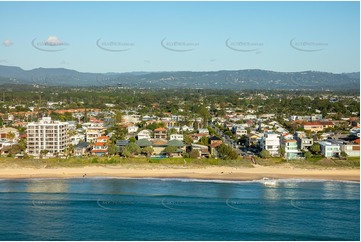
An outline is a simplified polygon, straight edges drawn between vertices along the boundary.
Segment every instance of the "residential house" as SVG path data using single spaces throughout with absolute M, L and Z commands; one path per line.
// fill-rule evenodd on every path
M 140 115 L 123 115 L 122 118 L 122 122 L 127 123 L 132 123 L 134 124 L 140 122 Z
M 325 121 L 323 122 L 319 121 L 317 122 L 305 122 L 303 125 L 304 130 L 308 130 L 312 132 L 321 132 L 326 128 L 333 128 L 334 126 L 335 125 L 331 122 L 329 121 Z
M 95 141 L 96 139 L 102 135 L 102 131 L 98 129 L 87 129 L 85 133 L 85 140 L 90 143 L 96 142 Z
M 183 141 L 183 135 L 181 134 L 171 134 L 170 136 L 170 140 L 176 140 Z
M 167 128 L 169 131 L 173 129 L 174 130 L 178 133 L 179 133 L 181 128 L 178 126 L 169 126 L 171 127 L 167 127 Z
M 209 130 L 206 128 L 199 128 L 197 131 L 198 134 L 204 134 L 209 135 Z
M 280 141 L 280 137 L 279 135 L 272 132 L 265 132 L 262 138 L 261 139 L 260 146 L 262 150 L 266 150 L 270 152 L 271 156 L 275 156 L 279 155 Z
M 79 142 L 78 144 L 74 146 L 73 153 L 74 156 L 85 156 L 89 153 L 90 149 L 90 143 L 88 142 Z
M 335 140 L 329 140 L 325 141 L 320 141 L 319 143 L 321 147 L 321 154 L 326 157 L 328 158 L 331 157 L 339 157 L 341 152 L 341 148 L 339 143 L 334 141 Z
M 130 142 L 129 140 L 116 140 L 116 144 L 115 145 L 117 146 L 118 150 L 118 154 L 122 154 L 124 147 L 128 145 Z
M 85 140 L 85 135 L 83 134 L 78 134 L 71 136 L 70 139 L 71 144 L 74 146 L 80 143 L 80 142 Z
M 4 139 L 0 139 L 0 155 L 6 155 L 10 152 L 11 146 L 15 144 L 15 142 L 9 141 Z
M 168 144 L 167 140 L 163 139 L 156 139 L 152 141 L 152 147 L 154 151 L 153 154 L 158 155 L 164 154 L 163 153 L 164 149 L 168 146 Z
M 217 147 L 221 145 L 223 143 L 222 139 L 218 138 L 220 137 L 214 136 L 209 139 L 210 143 L 210 151 L 212 152 L 210 152 L 212 156 L 217 157 L 218 157 Z
M 17 140 L 19 137 L 19 133 L 17 129 L 10 127 L 6 127 L 4 128 L 0 128 L 0 139 L 5 139 L 11 141 Z
M 192 132 L 194 131 L 194 128 L 191 126 L 184 125 L 181 127 L 182 131 L 186 131 L 187 133 L 187 131 Z
M 242 135 L 247 135 L 248 132 L 247 131 L 245 127 L 243 126 L 245 125 L 241 125 L 237 124 L 233 126 L 232 129 L 232 133 L 239 137 L 244 136 Z
M 293 135 L 292 135 L 288 133 L 285 133 L 280 136 L 281 138 L 281 142 L 288 140 L 290 140 L 294 139 Z
M 189 135 L 190 137 L 193 141 L 193 142 L 197 142 L 195 143 L 199 142 L 202 137 L 208 137 L 209 135 L 201 133 L 199 134 L 193 134 Z
M 91 151 L 93 155 L 99 156 L 103 156 L 108 154 L 108 145 L 109 137 L 105 136 L 102 136 L 98 138 L 94 144 L 93 147 L 92 151 Z
M 360 157 L 360 140 L 359 138 L 351 142 L 343 142 L 343 144 L 341 146 L 341 151 L 346 153 L 348 155 L 346 156 L 356 157 Z
M 285 151 L 284 157 L 288 160 L 295 159 L 302 157 L 302 152 L 298 150 L 297 140 L 284 140 L 283 144 L 281 145 L 284 147 Z
M 154 130 L 154 138 L 157 139 L 167 139 L 167 129 L 163 128 L 158 128 Z
M 210 154 L 208 146 L 196 144 L 192 144 L 187 151 L 188 153 L 194 150 L 198 151 L 199 153 L 199 157 L 202 158 L 209 158 Z
M 95 142 L 95 140 L 103 134 L 105 129 L 103 128 L 105 127 L 97 126 L 85 126 L 84 129 L 86 130 L 85 133 L 85 141 L 91 143 Z
M 305 133 L 301 131 L 297 131 L 295 135 L 295 138 L 297 142 L 298 148 L 298 149 L 303 150 L 309 149 L 313 144 L 313 139 L 311 138 L 306 137 L 306 135 Z
M 131 133 L 136 133 L 138 130 L 138 126 L 128 126 L 127 129 L 128 133 L 133 134 Z
M 360 137 L 360 128 L 355 128 L 355 127 L 351 129 L 350 130 L 350 135 L 357 137 Z
M 137 140 L 135 143 L 141 148 L 144 148 L 150 146 L 150 147 L 152 146 L 152 142 L 147 139 L 139 139 L 141 140 Z
M 185 151 L 185 146 L 183 142 L 178 140 L 170 140 L 167 145 L 169 148 L 169 146 L 171 147 L 175 147 L 177 148 L 175 152 L 173 152 L 170 154 L 168 154 L 172 157 L 181 157 Z
M 142 131 L 138 132 L 137 137 L 138 140 L 145 139 L 150 139 L 151 137 L 151 131 L 149 130 L 140 130 Z
M 252 133 L 251 133 L 247 135 L 246 144 L 247 147 L 254 146 L 258 146 L 259 142 L 260 142 L 261 138 L 259 135 Z

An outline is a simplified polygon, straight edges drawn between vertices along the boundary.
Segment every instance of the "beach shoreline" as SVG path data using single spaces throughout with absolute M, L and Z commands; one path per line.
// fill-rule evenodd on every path
M 73 168 L 14 168 L 8 167 L 4 168 L 0 168 L 0 179 L 18 179 L 41 178 L 90 178 L 94 177 L 125 178 L 171 178 L 192 179 L 215 180 L 222 180 L 245 181 L 260 180 L 264 178 L 277 179 L 300 179 L 349 181 L 360 182 L 360 169 L 307 169 L 282 166 L 260 166 L 258 165 L 252 168 L 244 168 L 223 166 L 213 167 L 192 168 L 186 167 L 135 167 L 111 166 L 89 166 Z

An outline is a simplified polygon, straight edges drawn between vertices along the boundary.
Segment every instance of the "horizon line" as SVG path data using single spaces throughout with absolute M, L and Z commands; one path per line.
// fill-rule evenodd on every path
M 197 71 L 189 70 L 165 71 L 167 70 L 157 71 L 153 71 L 139 70 L 120 72 L 113 71 L 103 72 L 96 72 L 80 71 L 75 69 L 62 67 L 38 67 L 30 69 L 26 69 L 22 67 L 15 65 L 4 65 L 0 64 L 0 66 L 9 67 L 16 67 L 21 69 L 24 71 L 30 71 L 38 69 L 62 69 L 79 72 L 81 73 L 100 74 L 109 74 L 114 73 L 114 74 L 135 73 L 139 72 L 152 73 L 160 73 L 164 72 L 168 73 L 185 72 L 210 72 L 231 71 L 238 71 L 257 70 L 284 73 L 292 73 L 313 72 L 320 72 L 324 73 L 341 74 L 360 73 L 360 70 L 356 71 L 346 72 L 336 72 L 324 71 L 314 70 L 292 71 L 280 71 L 264 69 L 257 68 L 249 69 L 230 69 L 208 70 L 201 70 Z

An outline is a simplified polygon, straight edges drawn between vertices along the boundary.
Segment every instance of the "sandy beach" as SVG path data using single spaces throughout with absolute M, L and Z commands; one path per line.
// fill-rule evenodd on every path
M 163 166 L 155 167 L 134 167 L 110 166 L 105 167 L 99 166 L 89 166 L 78 168 L 0 168 L 0 178 L 5 179 L 34 178 L 66 178 L 99 177 L 150 178 L 187 178 L 210 179 L 233 180 L 256 180 L 264 178 L 285 179 L 318 179 L 333 180 L 360 181 L 360 169 L 305 169 L 282 166 L 273 167 L 256 165 L 255 167 L 251 168 L 219 167 L 190 168 L 188 167 L 167 167 Z

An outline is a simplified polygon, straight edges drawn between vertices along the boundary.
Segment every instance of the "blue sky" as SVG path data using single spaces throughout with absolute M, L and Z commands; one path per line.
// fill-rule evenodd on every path
M 170 71 L 205 71 L 255 69 L 263 69 L 277 71 L 299 71 L 312 70 L 338 73 L 359 71 L 360 63 L 360 9 L 359 2 L 105 2 L 0 2 L 0 65 L 11 65 L 29 69 L 41 67 L 61 67 L 86 72 Z

